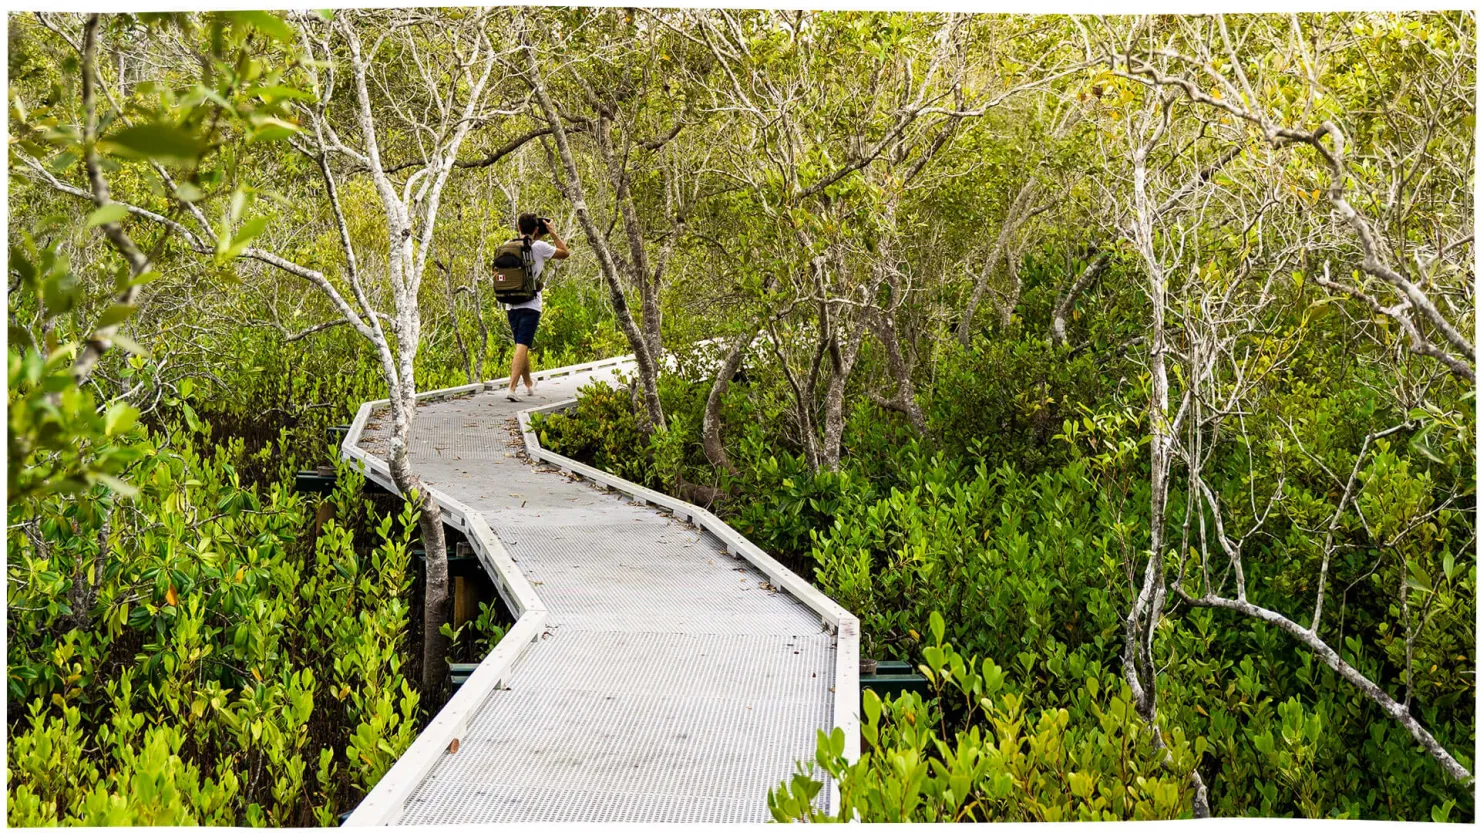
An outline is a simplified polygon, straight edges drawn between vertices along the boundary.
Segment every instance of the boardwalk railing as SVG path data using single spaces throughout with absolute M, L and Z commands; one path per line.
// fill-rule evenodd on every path
M 497 645 L 347 819 L 344 826 L 377 826 L 394 824 L 403 815 L 406 801 L 460 736 L 490 693 L 503 684 L 526 647 L 540 637 L 548 614 L 532 586 L 478 511 L 436 488 L 424 485 L 429 498 L 439 504 L 445 523 L 463 533 L 516 620 Z M 855 761 L 859 752 L 859 623 L 855 617 L 705 509 L 646 488 L 542 448 L 530 427 L 530 414 L 568 409 L 578 401 L 573 399 L 518 412 L 518 420 L 529 456 L 669 511 L 673 516 L 707 530 L 724 542 L 727 551 L 751 563 L 820 616 L 837 635 L 833 725 L 844 732 L 846 758 Z M 341 445 L 341 457 L 356 464 L 365 476 L 390 492 L 399 493 L 386 462 L 358 447 L 373 411 L 389 406 L 388 398 L 362 403 Z M 418 393 L 418 403 L 471 395 L 508 385 L 506 378 Z M 634 358 L 630 355 L 532 373 L 535 381 L 630 364 Z M 838 807 L 836 783 L 830 793 L 830 807 Z

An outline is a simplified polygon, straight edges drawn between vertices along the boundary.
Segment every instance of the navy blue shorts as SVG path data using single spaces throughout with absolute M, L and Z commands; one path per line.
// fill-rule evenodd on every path
M 531 348 L 541 314 L 539 310 L 514 308 L 507 310 L 508 319 L 515 342 Z

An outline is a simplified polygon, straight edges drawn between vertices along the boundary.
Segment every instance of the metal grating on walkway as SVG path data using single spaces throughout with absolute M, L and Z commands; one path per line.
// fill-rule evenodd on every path
M 384 779 L 415 777 L 416 783 L 398 785 L 400 810 L 384 817 L 405 824 L 480 823 L 522 821 L 766 821 L 766 793 L 813 756 L 817 732 L 834 728 L 840 638 L 814 607 L 776 586 L 759 567 L 731 552 L 711 532 L 528 459 L 516 417 L 518 411 L 573 398 L 581 385 L 614 377 L 610 367 L 544 379 L 536 397 L 512 404 L 498 391 L 423 403 L 418 412 L 411 448 L 414 467 L 433 492 L 481 517 L 538 599 L 538 630 L 458 725 L 456 751 L 412 747 L 423 762 L 414 770 L 397 765 Z M 385 448 L 385 427 L 362 413 L 345 452 L 373 458 Z

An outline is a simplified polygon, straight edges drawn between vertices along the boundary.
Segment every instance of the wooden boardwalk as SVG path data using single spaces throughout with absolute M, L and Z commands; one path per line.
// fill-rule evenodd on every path
M 619 361 L 542 372 L 536 398 L 508 403 L 498 382 L 428 394 L 419 407 L 411 451 L 414 466 L 448 514 L 448 523 L 464 531 L 519 622 L 348 820 L 354 825 L 560 821 L 766 821 L 766 793 L 813 756 L 817 731 L 842 727 L 857 749 L 857 621 L 707 512 L 553 455 L 521 428 L 521 412 L 567 405 L 581 386 L 631 366 Z M 385 434 L 366 403 L 352 427 L 343 450 L 382 485 L 391 486 L 384 462 Z

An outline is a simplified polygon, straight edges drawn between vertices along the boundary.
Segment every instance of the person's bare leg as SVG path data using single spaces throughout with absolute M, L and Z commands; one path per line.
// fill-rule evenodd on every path
M 526 394 L 531 395 L 534 393 L 535 385 L 531 375 L 530 363 L 527 348 L 526 349 L 523 366 L 522 378 L 525 385 Z
M 528 348 L 521 344 L 516 344 L 511 366 L 511 371 L 509 379 L 509 393 L 514 394 L 521 377 L 528 378 Z

